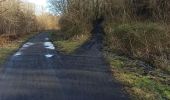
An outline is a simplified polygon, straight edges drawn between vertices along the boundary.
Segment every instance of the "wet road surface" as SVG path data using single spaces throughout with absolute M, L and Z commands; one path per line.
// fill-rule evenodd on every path
M 73 55 L 67 55 L 61 54 L 56 51 L 54 46 L 50 40 L 50 36 L 46 33 L 41 33 L 31 39 L 26 43 L 13 55 L 10 58 L 6 63 L 3 70 L 0 74 L 0 100 L 127 100 L 128 96 L 123 92 L 122 87 L 119 83 L 114 80 L 113 79 L 110 73 L 109 68 L 106 63 L 105 63 L 101 53 L 98 48 L 99 46 L 97 40 L 93 39 L 83 46 Z

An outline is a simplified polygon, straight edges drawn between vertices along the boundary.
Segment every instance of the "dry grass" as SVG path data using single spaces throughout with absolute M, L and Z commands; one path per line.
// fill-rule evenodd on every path
M 135 22 L 136 23 L 119 24 L 115 24 L 115 25 L 111 27 L 111 26 L 106 27 L 106 33 L 105 43 L 107 47 L 107 50 L 113 52 L 118 52 L 123 54 L 134 58 L 141 59 L 150 63 L 154 65 L 158 68 L 169 71 L 170 69 L 169 65 L 170 61 L 169 57 L 170 57 L 169 52 L 170 54 L 170 42 L 169 37 L 170 39 L 170 33 L 169 26 L 168 26 L 161 24 L 153 23 L 149 22 L 145 23 Z

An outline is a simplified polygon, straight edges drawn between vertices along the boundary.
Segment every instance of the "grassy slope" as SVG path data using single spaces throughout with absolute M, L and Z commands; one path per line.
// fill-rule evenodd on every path
M 146 22 L 132 22 L 134 23 L 114 24 L 116 25 L 107 26 L 107 28 L 105 30 L 107 34 L 106 35 L 105 43 L 107 46 L 108 51 L 114 52 L 116 51 L 120 53 L 120 52 L 133 58 L 136 59 L 136 58 L 144 60 L 152 64 L 158 68 L 168 72 L 168 70 L 170 74 L 170 61 L 168 56 L 170 56 L 170 43 L 169 39 L 170 37 L 170 33 L 169 26 L 160 23 Z
M 125 85 L 128 92 L 129 93 L 135 98 L 133 99 L 142 100 L 165 100 L 170 99 L 170 74 L 168 73 L 170 69 L 168 63 L 165 63 L 166 59 L 162 56 L 158 56 L 155 54 L 159 54 L 159 50 L 163 50 L 167 52 L 169 52 L 164 46 L 168 45 L 169 41 L 170 40 L 166 38 L 169 34 L 167 30 L 166 26 L 160 24 L 150 23 L 135 23 L 131 24 L 120 24 L 112 25 L 106 28 L 111 28 L 105 30 L 107 34 L 106 36 L 105 43 L 105 49 L 107 53 L 108 62 L 110 62 L 111 68 L 113 72 L 113 77 L 114 77 Z M 149 59 L 144 59 L 148 57 L 150 57 L 147 55 L 152 55 L 156 58 L 152 58 L 151 61 L 156 67 L 150 71 L 146 73 L 146 69 L 145 68 L 140 66 L 138 62 L 140 61 L 138 60 L 132 60 L 128 58 L 121 56 L 115 56 L 115 54 L 119 53 L 122 55 L 120 52 L 121 51 L 125 54 L 129 55 L 135 59 L 138 58 L 143 59 L 149 62 Z M 158 57 L 162 59 L 161 60 L 157 59 Z M 114 53 L 114 56 L 110 56 L 113 55 Z M 148 68 L 148 66 L 145 67 Z M 159 64 L 154 64 L 157 63 Z
M 22 36 L 16 40 L 10 42 L 8 41 L 4 42 L 3 45 L 1 43 L 0 52 L 0 65 L 4 63 L 4 62 L 7 58 L 7 57 L 17 50 L 27 39 L 35 35 L 36 34 L 38 33 L 32 33 L 27 35 Z

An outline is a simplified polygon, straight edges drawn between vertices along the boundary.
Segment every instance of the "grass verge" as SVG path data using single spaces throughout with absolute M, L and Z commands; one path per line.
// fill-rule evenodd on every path
M 28 38 L 30 38 L 36 34 L 38 33 L 35 32 L 33 33 L 27 34 L 19 37 L 14 40 L 11 41 L 6 38 L 7 37 L 3 38 L 5 37 L 0 37 L 1 40 L 0 45 L 0 65 L 2 65 L 5 61 L 9 55 L 10 55 L 14 52 L 26 41 L 27 41 Z
M 149 74 L 148 72 L 146 75 L 146 69 L 139 65 L 137 60 L 130 60 L 127 58 L 119 56 L 112 56 L 107 55 L 108 59 L 110 63 L 112 72 L 113 72 L 113 76 L 122 83 L 124 84 L 127 91 L 131 95 L 133 99 L 138 100 L 169 100 L 170 98 L 170 83 L 169 85 L 170 79 L 170 75 L 163 74 L 160 70 L 151 70 Z

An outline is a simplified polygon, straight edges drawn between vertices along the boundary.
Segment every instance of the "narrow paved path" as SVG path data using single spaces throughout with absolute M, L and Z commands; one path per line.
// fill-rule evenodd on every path
M 98 43 L 93 39 L 88 43 L 80 48 L 75 55 L 63 55 L 57 52 L 56 51 L 54 45 L 50 41 L 50 36 L 46 33 L 42 33 L 29 40 L 27 43 L 26 43 L 13 55 L 11 57 L 5 64 L 3 72 L 0 73 L 0 100 L 124 100 L 129 99 L 127 95 L 123 93 L 122 86 L 115 82 L 109 72 L 109 67 L 105 63 L 99 50 L 98 49 Z

